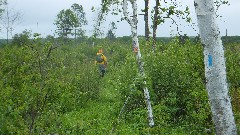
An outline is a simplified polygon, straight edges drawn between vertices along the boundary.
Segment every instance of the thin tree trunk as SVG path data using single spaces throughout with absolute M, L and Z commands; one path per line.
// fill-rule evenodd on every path
M 144 17 L 145 25 L 145 35 L 146 41 L 149 41 L 149 32 L 150 34 L 149 29 L 149 24 L 148 19 L 149 15 L 148 17 L 149 4 L 149 0 L 145 0 L 145 7 L 144 11 L 145 11 Z
M 126 21 L 130 24 L 131 28 L 132 36 L 132 48 L 135 53 L 136 53 L 136 57 L 138 65 L 139 72 L 143 78 L 145 74 L 144 71 L 142 58 L 140 50 L 139 45 L 137 34 L 137 22 L 138 24 L 137 15 L 137 2 L 136 0 L 132 0 L 130 1 L 132 5 L 133 13 L 133 15 L 131 19 L 130 16 L 129 17 L 127 6 L 128 8 L 127 0 L 123 0 L 123 11 Z M 145 99 L 148 111 L 149 125 L 151 128 L 154 125 L 153 114 L 150 99 L 148 88 L 146 86 L 146 81 L 144 81 L 144 87 L 143 87 Z
M 9 42 L 9 29 L 10 25 L 9 22 L 10 24 L 9 11 L 7 7 L 7 25 L 6 29 L 7 33 L 7 45 Z
M 158 18 L 157 18 L 159 13 L 159 9 L 158 8 L 160 3 L 159 0 L 156 0 L 156 4 L 154 8 L 154 13 L 155 11 L 154 15 L 153 26 L 153 43 L 152 47 L 154 52 L 155 52 L 156 44 L 156 34 L 158 23 Z
M 213 0 L 195 0 L 194 2 L 200 34 L 204 50 L 204 62 L 205 66 L 206 88 L 208 93 L 213 119 L 215 126 L 215 131 L 217 135 L 236 135 L 237 131 L 232 110 L 231 101 L 228 94 L 228 86 L 226 80 L 226 68 L 225 63 L 224 52 L 222 43 L 218 26 L 216 20 L 216 13 L 214 7 Z

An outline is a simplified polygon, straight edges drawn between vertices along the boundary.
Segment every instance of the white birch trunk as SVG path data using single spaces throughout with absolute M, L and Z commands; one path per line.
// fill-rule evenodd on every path
M 130 24 L 131 28 L 132 35 L 132 48 L 135 53 L 136 53 L 136 57 L 138 65 L 139 73 L 143 76 L 145 75 L 143 65 L 142 58 L 140 50 L 139 45 L 137 34 L 137 22 L 138 24 L 137 15 L 137 0 L 129 0 L 131 2 L 133 11 L 133 15 L 131 19 L 128 13 L 128 4 L 127 2 L 128 0 L 123 0 L 123 11 L 126 21 Z M 148 88 L 145 85 L 143 89 L 144 90 L 144 94 L 148 111 L 149 125 L 151 128 L 154 125 L 153 114 L 150 99 Z M 142 82 L 145 84 L 146 84 L 146 81 Z
M 224 52 L 222 43 L 219 30 L 216 19 L 216 12 L 214 8 L 213 0 L 195 0 L 194 3 L 201 39 L 204 49 L 204 61 L 205 67 L 206 87 L 208 94 L 212 112 L 213 120 L 215 127 L 215 131 L 217 135 L 236 135 L 237 131 L 231 105 L 231 101 L 228 92 L 228 86 L 226 80 L 226 68 L 225 63 Z

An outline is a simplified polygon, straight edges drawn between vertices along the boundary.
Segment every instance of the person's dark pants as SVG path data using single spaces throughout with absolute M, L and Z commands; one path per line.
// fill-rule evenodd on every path
M 104 76 L 106 69 L 105 65 L 103 64 L 99 64 L 99 72 L 101 77 L 105 77 Z

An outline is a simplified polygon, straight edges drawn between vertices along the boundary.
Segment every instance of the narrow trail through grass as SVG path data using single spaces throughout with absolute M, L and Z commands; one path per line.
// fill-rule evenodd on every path
M 86 107 L 82 108 L 79 110 L 65 114 L 63 120 L 64 118 L 65 123 L 67 123 L 69 128 L 77 128 L 74 130 L 78 130 L 79 134 L 110 134 L 113 127 L 116 122 L 121 108 L 120 104 L 120 100 L 119 91 L 118 91 L 111 85 L 107 85 L 108 82 L 111 76 L 107 74 L 105 77 L 100 80 L 101 81 L 99 97 L 98 99 L 90 101 L 87 103 Z M 72 131 L 75 129 L 69 129 Z

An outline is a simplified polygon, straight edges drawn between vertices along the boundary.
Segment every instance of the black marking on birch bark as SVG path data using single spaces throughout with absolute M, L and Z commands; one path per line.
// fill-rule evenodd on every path
M 194 7 L 197 8 L 198 4 L 194 1 Z

